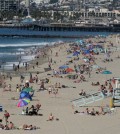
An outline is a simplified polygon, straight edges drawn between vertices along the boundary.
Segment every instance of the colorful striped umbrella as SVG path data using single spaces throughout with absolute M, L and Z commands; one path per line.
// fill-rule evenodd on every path
M 23 107 L 27 105 L 29 105 L 27 104 L 31 102 L 29 101 L 31 100 L 27 99 L 23 98 L 25 99 L 20 99 L 17 105 L 17 107 Z

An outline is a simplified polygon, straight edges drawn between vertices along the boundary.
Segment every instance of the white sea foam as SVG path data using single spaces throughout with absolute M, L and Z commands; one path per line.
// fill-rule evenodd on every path
M 26 50 L 25 49 L 19 48 L 16 50 L 21 52 Z
M 18 44 L 20 43 L 16 44 L 0 44 L 0 47 L 23 47 L 36 46 L 44 46 L 48 44 L 48 45 L 52 45 L 56 42 L 50 42 L 52 43 L 48 42 L 36 43 L 35 42 L 33 43 L 29 42 L 31 43 L 22 43 Z M 20 51 L 25 49 L 18 49 Z
M 12 53 L 8 52 L 4 52 L 6 53 L 0 53 L 0 56 L 7 55 L 17 55 L 24 54 L 24 52 L 10 52 Z
M 56 43 L 61 43 L 64 41 L 60 40 L 56 40 L 58 41 L 49 41 L 35 42 L 23 41 L 20 43 L 9 43 L 9 42 L 6 44 L 0 43 L 0 47 L 23 47 L 36 46 L 41 46 L 50 45 L 54 45 Z M 24 51 L 24 49 L 22 48 L 18 48 L 18 51 Z
M 6 64 L 0 66 L 2 67 L 0 69 L 3 70 L 13 70 L 13 64 L 17 66 L 18 65 L 18 63 L 21 68 L 23 65 L 21 62 L 20 65 L 19 62 L 6 62 Z
M 30 55 L 26 56 L 22 56 L 21 59 L 23 62 L 28 61 L 34 60 L 35 56 L 36 55 Z

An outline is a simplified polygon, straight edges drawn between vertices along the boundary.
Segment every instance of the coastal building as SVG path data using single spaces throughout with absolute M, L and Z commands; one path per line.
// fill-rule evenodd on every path
M 6 11 L 13 10 L 18 10 L 20 6 L 20 0 L 0 0 L 0 11 L 4 11 L 2 10 Z
M 25 5 L 27 9 L 30 5 L 30 0 L 25 0 Z
M 120 0 L 113 0 L 113 8 L 119 10 L 120 10 Z

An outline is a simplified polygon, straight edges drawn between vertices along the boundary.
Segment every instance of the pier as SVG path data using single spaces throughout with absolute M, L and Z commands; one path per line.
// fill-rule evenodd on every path
M 67 24 L 53 23 L 55 24 L 43 25 L 34 24 L 18 25 L 0 25 L 0 36 L 5 37 L 7 36 L 12 37 L 24 37 L 45 38 L 79 38 L 83 36 L 82 33 L 80 36 L 79 33 L 82 32 L 88 32 L 88 35 L 86 36 L 91 36 L 90 32 L 95 32 L 93 33 L 100 32 L 117 33 L 119 33 L 120 31 L 120 24 L 110 24 L 109 26 L 101 25 L 90 25 L 76 26 L 72 24 Z M 70 33 L 68 34 L 64 34 L 65 32 Z M 74 34 L 76 32 L 79 34 Z

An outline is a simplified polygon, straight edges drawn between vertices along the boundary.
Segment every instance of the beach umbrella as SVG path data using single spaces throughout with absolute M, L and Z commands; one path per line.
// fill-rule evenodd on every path
M 66 69 L 70 67 L 66 65 L 65 65 L 63 65 L 58 68 L 60 69 Z
M 30 92 L 34 92 L 34 90 L 32 88 L 28 87 L 29 88 L 25 88 L 21 91 L 24 91 L 28 93 Z
M 107 75 L 111 74 L 113 73 L 107 70 L 103 71 L 101 71 L 103 72 L 101 73 L 106 75 L 106 81 L 107 79 Z
M 32 99 L 31 95 L 27 92 L 23 91 L 20 93 L 20 97 L 18 98 L 22 99 L 27 98 L 30 100 L 32 100 Z
M 81 52 L 75 51 L 73 54 L 73 56 L 78 56 L 80 53 Z
M 75 71 L 71 68 L 67 68 L 66 71 L 67 73 Z
M 90 52 L 91 51 L 88 50 L 84 51 L 84 54 L 90 54 Z
M 113 73 L 107 70 L 106 70 L 101 73 L 103 74 L 111 74 Z
M 20 99 L 17 105 L 17 107 L 23 107 L 29 104 L 27 103 L 30 103 L 30 100 L 25 98 L 24 99 Z

